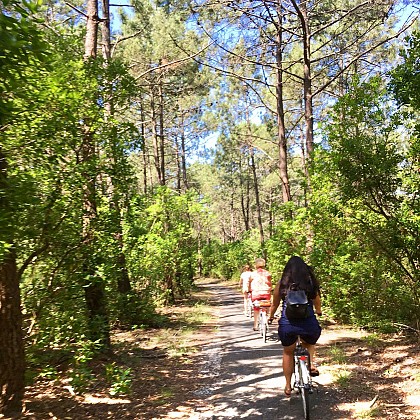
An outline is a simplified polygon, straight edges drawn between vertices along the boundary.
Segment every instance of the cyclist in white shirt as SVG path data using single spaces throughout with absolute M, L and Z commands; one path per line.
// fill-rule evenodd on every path
M 242 272 L 240 276 L 239 285 L 241 287 L 243 295 L 244 303 L 244 314 L 247 315 L 248 311 L 247 312 L 248 298 L 249 288 L 250 276 L 252 272 L 250 266 L 251 265 L 246 264 L 243 268 Z

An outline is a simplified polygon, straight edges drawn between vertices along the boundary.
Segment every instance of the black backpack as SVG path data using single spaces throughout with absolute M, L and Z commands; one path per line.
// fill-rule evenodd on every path
M 298 290 L 293 283 L 287 292 L 285 299 L 286 311 L 285 309 L 286 317 L 291 320 L 302 319 L 306 319 L 309 315 L 309 301 L 306 292 L 303 290 Z

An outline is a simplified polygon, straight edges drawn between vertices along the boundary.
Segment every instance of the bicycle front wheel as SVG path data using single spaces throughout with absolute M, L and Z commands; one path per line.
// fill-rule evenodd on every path
M 308 376 L 308 371 L 306 363 L 304 360 L 299 360 L 298 370 L 299 372 L 299 389 L 303 407 L 304 416 L 305 420 L 310 420 L 309 397 L 309 389 L 308 385 L 305 380 Z
M 307 388 L 303 388 L 301 391 L 301 395 L 303 407 L 304 415 L 305 420 L 309 420 L 310 419 L 309 408 L 309 391 Z
M 268 324 L 267 319 L 267 315 L 265 311 L 263 310 L 261 313 L 261 331 L 264 343 L 265 341 L 266 343 L 267 336 Z
M 258 327 L 259 333 L 262 337 L 263 331 L 263 326 L 262 311 L 260 310 L 258 317 Z
M 263 338 L 265 344 L 267 341 L 268 325 L 267 314 L 264 310 L 263 312 L 262 320 L 263 324 Z

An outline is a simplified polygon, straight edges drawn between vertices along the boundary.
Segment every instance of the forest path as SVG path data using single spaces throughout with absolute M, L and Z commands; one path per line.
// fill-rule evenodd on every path
M 300 397 L 294 393 L 291 398 L 286 398 L 283 393 L 284 379 L 281 366 L 282 354 L 282 347 L 277 337 L 277 325 L 271 325 L 269 339 L 265 344 L 259 335 L 252 330 L 252 321 L 244 316 L 242 296 L 231 288 L 212 283 L 200 285 L 210 291 L 218 320 L 218 329 L 210 343 L 204 346 L 202 354 L 204 358 L 202 372 L 211 377 L 206 386 L 196 391 L 196 395 L 202 397 L 201 402 L 196 402 L 194 412 L 188 414 L 174 411 L 161 418 L 172 419 L 181 418 L 198 419 L 260 419 L 264 420 L 297 419 L 303 418 Z M 371 389 L 372 379 L 369 374 L 369 366 L 366 366 L 366 372 L 361 376 L 366 381 L 365 385 L 356 379 L 356 389 L 351 387 L 340 389 L 336 387 L 337 376 L 331 366 L 322 366 L 328 348 L 339 346 L 346 342 L 356 347 L 356 353 L 360 353 L 368 361 L 366 349 L 359 347 L 367 333 L 346 328 L 331 326 L 324 328 L 318 344 L 318 352 L 325 354 L 318 360 L 321 364 L 319 368 L 321 375 L 314 379 L 318 389 L 311 397 L 311 419 L 336 420 L 356 418 L 370 418 L 379 414 L 375 402 L 387 400 L 387 384 L 382 385 L 383 395 L 375 394 L 375 390 Z M 390 404 L 389 415 L 385 409 L 381 411 L 380 419 L 420 418 L 418 407 L 411 407 L 408 415 L 401 411 L 406 406 L 396 394 L 398 403 Z M 380 379 L 379 372 L 371 373 Z M 347 377 L 343 374 L 343 384 Z M 359 388 L 365 388 L 365 392 Z

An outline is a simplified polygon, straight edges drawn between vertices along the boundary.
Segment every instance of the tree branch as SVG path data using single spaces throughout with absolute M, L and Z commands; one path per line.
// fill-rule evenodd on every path
M 88 17 L 88 15 L 70 3 L 66 1 L 65 4 L 78 13 L 82 15 L 87 19 Z
M 356 56 L 333 77 L 329 81 L 313 92 L 313 97 L 325 90 L 331 84 L 341 75 L 354 63 L 360 59 L 365 55 L 382 45 L 391 40 L 397 38 L 417 21 L 414 19 L 407 25 L 402 28 L 393 36 L 385 39 L 379 42 Z

